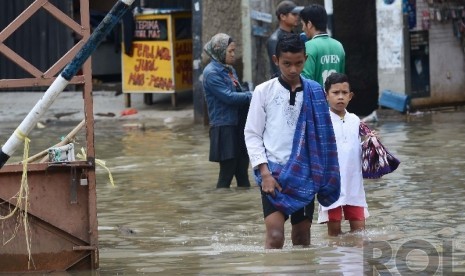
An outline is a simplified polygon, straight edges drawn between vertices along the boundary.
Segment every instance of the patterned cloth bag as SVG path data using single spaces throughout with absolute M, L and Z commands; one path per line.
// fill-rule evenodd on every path
M 372 130 L 363 122 L 361 121 L 359 129 L 360 136 L 369 136 L 362 144 L 362 170 L 363 178 L 373 179 L 380 178 L 384 175 L 392 172 L 396 170 L 400 163 L 401 162 L 386 149 L 386 148 L 374 134 L 373 136 Z

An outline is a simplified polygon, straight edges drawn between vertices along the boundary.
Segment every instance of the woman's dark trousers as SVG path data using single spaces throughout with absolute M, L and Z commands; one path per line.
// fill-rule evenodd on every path
M 236 176 L 237 186 L 240 187 L 250 187 L 250 183 L 248 175 L 249 161 L 249 157 L 245 155 L 241 157 L 220 161 L 220 168 L 219 177 L 217 185 L 217 188 L 230 188 L 231 182 L 233 177 Z

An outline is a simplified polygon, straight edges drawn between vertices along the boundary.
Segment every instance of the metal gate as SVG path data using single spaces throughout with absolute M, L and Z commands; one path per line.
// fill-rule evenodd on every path
M 82 85 L 84 105 L 87 159 L 83 161 L 75 161 L 59 163 L 38 163 L 28 164 L 27 175 L 29 205 L 19 211 L 21 215 L 0 220 L 2 239 L 0 246 L 0 273 L 14 273 L 83 270 L 93 270 L 99 267 L 96 204 L 96 183 L 95 170 L 94 127 L 91 73 L 91 63 L 89 58 L 84 64 L 81 72 L 72 78 L 69 83 Z M 48 0 L 35 0 L 0 33 L 0 53 L 32 76 L 28 78 L 16 79 L 0 79 L 0 89 L 26 87 L 50 86 L 58 74 L 83 46 L 90 36 L 89 15 L 89 0 L 80 0 L 80 23 L 76 22 L 73 18 L 59 9 Z M 23 24 L 40 11 L 45 11 L 75 33 L 79 39 L 75 45 L 49 68 L 45 71 L 41 71 L 3 43 Z M 20 188 L 23 175 L 23 164 L 6 164 L 0 171 L 0 216 L 4 217 L 13 210 L 18 202 L 19 197 L 15 196 Z M 17 221 L 23 218 L 26 213 L 27 220 Z M 22 227 L 27 223 L 29 228 Z

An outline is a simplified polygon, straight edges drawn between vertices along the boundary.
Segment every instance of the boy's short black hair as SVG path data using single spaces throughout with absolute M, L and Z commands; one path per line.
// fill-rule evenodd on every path
M 327 28 L 327 13 L 325 9 L 322 5 L 316 4 L 311 4 L 303 9 L 300 13 L 300 17 L 304 22 L 306 24 L 310 21 L 315 27 L 317 31 L 322 31 L 326 32 Z
M 349 85 L 349 90 L 351 90 L 349 80 L 347 75 L 342 73 L 335 73 L 337 72 L 330 74 L 326 79 L 324 85 L 325 90 L 326 92 L 327 93 L 333 84 L 342 83 L 347 82 Z
M 297 53 L 301 52 L 305 54 L 305 45 L 304 43 L 298 34 L 291 33 L 289 34 L 283 35 L 278 41 L 276 47 L 275 55 L 279 58 L 281 54 L 286 52 Z

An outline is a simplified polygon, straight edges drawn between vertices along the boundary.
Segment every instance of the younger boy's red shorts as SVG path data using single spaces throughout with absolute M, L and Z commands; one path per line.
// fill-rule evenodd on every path
M 333 209 L 328 210 L 328 217 L 329 221 L 333 221 L 334 222 L 338 221 L 342 221 L 342 214 L 344 211 L 344 216 L 345 220 L 356 221 L 358 221 L 365 220 L 364 211 L 364 207 L 348 205 L 343 205 L 345 206 L 340 206 Z

